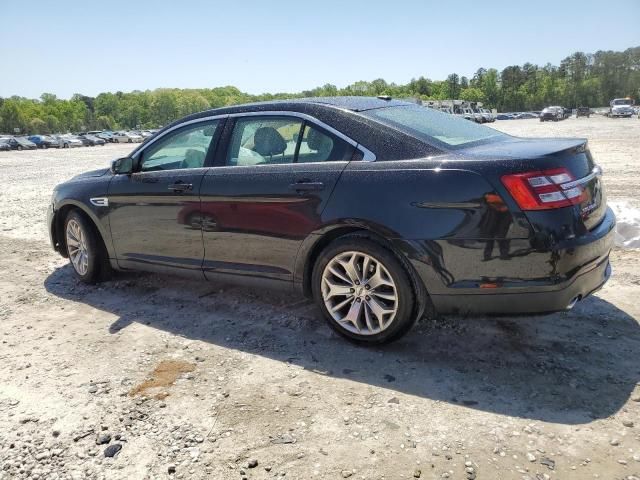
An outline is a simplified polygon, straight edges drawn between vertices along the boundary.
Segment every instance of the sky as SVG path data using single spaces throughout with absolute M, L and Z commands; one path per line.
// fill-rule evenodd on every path
M 342 88 L 356 81 L 383 78 L 389 82 L 404 83 L 421 76 L 440 81 L 453 72 L 470 77 L 480 67 L 499 69 L 521 63 L 556 64 L 575 51 L 620 50 L 640 45 L 640 0 L 482 0 L 397 0 L 393 1 L 327 0 L 310 2 L 303 0 L 240 0 L 219 2 L 215 0 L 140 0 L 97 2 L 62 0 L 29 0 L 20 2 L 6 1 L 0 8 L 0 97 L 15 95 L 37 98 L 45 91 L 66 99 L 76 92 L 92 96 L 105 91 L 126 91 L 162 88 L 210 88 L 231 84 L 249 93 L 297 92 L 330 83 Z

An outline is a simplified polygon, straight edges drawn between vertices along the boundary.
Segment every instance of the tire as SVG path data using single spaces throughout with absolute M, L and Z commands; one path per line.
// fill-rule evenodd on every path
M 120 143 L 119 139 L 116 138 L 114 141 L 116 143 Z
M 24 148 L 20 145 L 18 145 L 17 148 L 18 151 L 22 151 L 23 149 Z
M 84 283 L 92 284 L 109 277 L 110 271 L 110 267 L 104 246 L 94 225 L 89 221 L 85 215 L 76 210 L 72 210 L 67 216 L 64 223 L 64 230 L 65 242 L 70 262 L 76 276 Z
M 128 143 L 132 143 L 132 139 L 130 137 L 128 140 Z
M 416 297 L 408 270 L 394 253 L 380 244 L 368 238 L 356 235 L 348 235 L 332 242 L 320 254 L 314 266 L 312 274 L 312 288 L 314 299 L 332 329 L 349 340 L 362 345 L 377 345 L 391 342 L 406 334 L 415 323 L 419 314 L 415 306 Z M 365 258 L 369 258 L 368 264 L 370 269 L 368 280 L 363 284 L 351 282 L 351 277 L 339 262 L 349 263 L 349 260 L 355 260 L 356 274 L 361 276 Z M 343 293 L 331 296 L 328 281 Z M 355 323 L 346 320 L 347 314 L 358 312 Z M 381 308 L 389 313 L 384 313 L 382 320 L 374 313 L 374 309 L 380 313 Z M 366 288 L 369 283 L 379 283 L 372 290 Z M 393 284 L 393 288 L 380 283 L 380 279 Z M 332 314 L 329 308 L 339 306 L 344 305 Z M 334 271 L 340 273 L 342 277 L 334 275 Z M 384 294 L 386 298 L 378 297 Z

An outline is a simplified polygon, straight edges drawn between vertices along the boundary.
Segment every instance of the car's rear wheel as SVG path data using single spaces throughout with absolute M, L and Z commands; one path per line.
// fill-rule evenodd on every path
M 17 148 L 18 151 L 22 151 L 23 149 L 24 148 L 20 145 L 18 145 Z
M 413 325 L 416 319 L 414 306 L 415 296 L 407 270 L 393 252 L 368 238 L 348 236 L 334 241 L 320 254 L 313 271 L 312 284 L 314 297 L 329 324 L 335 331 L 349 339 L 364 344 L 380 344 L 392 341 L 405 334 Z
M 65 241 L 70 262 L 76 274 L 80 280 L 86 283 L 94 283 L 102 278 L 106 277 L 109 271 L 108 260 L 101 241 L 95 228 L 85 216 L 76 210 L 72 210 L 68 215 L 65 221 Z

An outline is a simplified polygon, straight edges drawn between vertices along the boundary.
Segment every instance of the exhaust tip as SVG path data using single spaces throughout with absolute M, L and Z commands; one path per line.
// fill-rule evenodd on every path
M 582 295 L 577 295 L 579 296 L 574 297 L 565 308 L 567 311 L 572 309 L 577 303 L 579 301 L 582 299 Z

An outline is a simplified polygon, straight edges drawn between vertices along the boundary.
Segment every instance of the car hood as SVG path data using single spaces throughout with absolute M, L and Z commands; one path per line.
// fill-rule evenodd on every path
M 103 169 L 99 169 L 87 172 L 82 173 L 73 177 L 72 180 L 79 180 L 85 178 L 91 178 L 100 177 L 104 175 L 111 170 L 108 168 L 101 168 Z
M 496 141 L 473 147 L 458 150 L 456 153 L 477 159 L 530 159 L 537 158 L 580 147 L 586 143 L 587 139 L 571 138 L 512 138 Z

